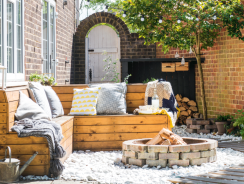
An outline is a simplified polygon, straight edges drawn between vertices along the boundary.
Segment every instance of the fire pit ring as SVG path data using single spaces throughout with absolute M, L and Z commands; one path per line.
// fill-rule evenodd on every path
M 217 160 L 216 149 L 218 146 L 218 141 L 210 139 L 205 139 L 189 138 L 183 137 L 183 139 L 188 145 L 145 145 L 152 138 L 136 139 L 123 142 L 122 147 L 123 152 L 122 161 L 125 164 L 136 165 L 141 167 L 147 164 L 149 167 L 158 166 L 164 167 L 168 166 L 171 167 L 174 165 L 186 167 L 190 165 L 200 165 L 203 163 L 215 162 Z

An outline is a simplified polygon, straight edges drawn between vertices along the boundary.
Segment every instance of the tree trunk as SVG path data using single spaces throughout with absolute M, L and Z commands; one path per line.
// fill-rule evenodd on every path
M 203 74 L 201 62 L 201 57 L 200 53 L 201 55 L 200 42 L 201 44 L 200 39 L 200 33 L 197 33 L 196 38 L 196 42 L 197 46 L 196 53 L 195 51 L 197 61 L 198 69 L 200 78 L 200 82 L 201 96 L 202 103 L 203 109 L 203 117 L 205 121 L 207 118 L 207 110 L 205 96 L 204 82 L 203 78 Z

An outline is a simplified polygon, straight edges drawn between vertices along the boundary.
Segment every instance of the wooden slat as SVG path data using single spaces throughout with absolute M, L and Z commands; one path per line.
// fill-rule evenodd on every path
M 73 119 L 67 122 L 61 126 L 62 128 L 62 133 L 66 132 L 68 130 L 73 127 Z
M 73 94 L 73 90 L 74 88 L 78 89 L 82 89 L 88 87 L 88 85 L 79 86 L 77 85 L 72 86 L 68 85 L 70 86 L 54 86 L 52 87 L 54 91 L 58 94 Z
M 232 180 L 242 181 L 243 183 L 244 179 L 243 177 L 230 176 L 224 175 L 220 175 L 213 173 L 209 174 L 211 173 L 203 175 L 201 175 L 199 176 L 206 177 L 216 179 Z
M 0 103 L 0 112 L 6 113 L 7 111 L 8 104 L 6 103 Z
M 64 151 L 66 151 L 66 155 L 62 158 L 60 159 L 61 163 L 64 163 L 67 158 L 71 155 L 73 151 L 73 147 L 72 144 Z
M 147 85 L 145 84 L 131 84 L 127 85 L 127 93 L 145 93 Z
M 70 109 L 64 109 L 64 115 L 68 115 L 70 113 Z
M 19 90 L 14 90 L 16 91 L 6 91 L 7 98 L 8 102 L 14 101 L 18 101 L 19 99 Z M 27 88 L 25 89 L 20 90 L 26 95 L 29 97 L 29 94 Z
M 61 144 L 65 141 L 71 136 L 73 135 L 73 127 L 70 128 L 70 129 L 63 133 L 64 138 L 61 140 L 60 144 Z
M 135 107 L 129 107 L 131 108 L 127 107 L 127 113 L 133 113 L 133 111 L 137 108 Z
M 47 142 L 45 138 L 39 137 L 32 137 L 34 136 L 19 138 L 17 135 L 17 133 L 13 134 L 0 135 L 0 144 L 1 146 L 6 145 L 12 145 L 14 144 L 19 145 L 34 144 L 38 144 L 43 143 L 47 144 Z
M 72 102 L 73 98 L 73 94 L 57 94 L 61 102 Z
M 1 90 L 0 91 L 0 103 L 4 103 L 7 102 L 6 94 L 5 91 Z
M 158 134 L 156 133 L 109 133 L 111 134 L 105 133 L 107 134 L 74 134 L 74 142 L 93 142 L 98 141 L 96 142 L 103 141 L 124 141 L 134 139 L 151 138 L 155 137 Z
M 4 123 L 2 124 L 7 123 L 7 113 L 0 113 L 0 123 Z
M 78 125 L 76 126 L 83 125 L 111 125 L 115 124 L 120 125 L 118 124 L 130 125 L 128 124 L 135 125 L 156 124 L 163 124 L 167 123 L 167 115 L 156 115 L 158 116 L 152 115 L 132 115 L 128 116 L 96 116 L 96 118 L 84 117 L 75 117 L 74 120 L 74 125 Z
M 49 164 L 50 160 L 49 159 L 49 155 L 40 155 L 38 154 L 35 158 L 30 164 L 30 166 L 34 166 L 35 165 L 39 166 L 41 165 L 45 165 Z M 15 158 L 20 160 L 20 165 L 24 165 L 31 157 L 33 155 L 12 155 L 12 158 Z M 0 156 L 0 159 L 4 159 L 5 156 Z
M 244 170 L 238 169 L 225 169 L 225 171 L 232 172 L 244 173 Z M 244 174 L 243 173 L 243 175 L 244 175 Z
M 48 155 L 49 153 L 49 149 L 47 144 L 31 144 L 27 145 L 1 145 L 0 148 L 0 155 L 4 155 L 5 153 L 6 146 L 10 146 L 11 150 L 13 155 L 29 155 L 33 154 L 37 151 L 39 155 Z
M 235 172 L 221 171 L 217 171 L 219 172 L 213 172 L 209 174 L 213 174 L 226 175 L 235 176 L 239 176 L 243 177 L 244 174 L 243 173 Z
M 206 182 L 208 183 L 199 181 L 196 182 L 195 180 L 191 180 L 185 179 L 173 178 L 175 179 L 169 179 L 168 181 L 172 182 L 173 183 L 188 184 L 188 183 L 191 184 L 214 184 L 211 182 Z
M 127 108 L 133 108 L 131 107 L 135 108 L 133 107 L 138 108 L 140 107 L 138 106 L 144 106 L 144 100 L 139 100 L 135 101 L 134 99 L 134 101 L 126 100 Z
M 40 166 L 28 166 L 25 170 L 22 175 L 24 176 L 28 175 L 32 175 L 41 176 L 48 175 L 50 166 L 48 163 L 48 165 Z
M 7 132 L 7 124 L 0 124 L 0 134 L 6 134 Z
M 134 101 L 135 100 L 144 100 L 145 98 L 145 90 L 144 93 L 127 93 L 126 96 L 126 100 Z
M 183 178 L 191 180 L 206 182 L 221 183 L 226 184 L 230 184 L 230 181 L 226 180 L 214 179 L 199 177 L 191 176 L 187 176 L 189 177 L 181 177 Z M 244 184 L 244 182 L 232 181 L 231 180 L 231 184 Z
M 74 142 L 74 150 L 90 150 L 94 151 L 101 150 L 99 151 L 108 150 L 121 150 L 122 148 L 122 142 L 124 141 L 111 141 L 113 142 L 109 141 L 111 142 Z
M 150 133 L 158 132 L 163 128 L 167 128 L 167 124 L 163 124 L 159 125 L 158 124 L 156 125 L 142 125 L 144 126 L 138 125 L 123 125 L 99 126 L 74 126 L 74 133 L 113 133 L 118 132 L 118 133 L 122 132 L 126 133 L 147 132 L 152 132 Z
M 71 136 L 62 143 L 61 142 L 61 146 L 66 150 L 71 144 L 72 146 L 73 140 L 73 136 Z
M 19 101 L 13 101 L 8 103 L 8 109 L 9 107 L 8 111 L 11 112 L 16 112 L 16 111 L 18 107 Z

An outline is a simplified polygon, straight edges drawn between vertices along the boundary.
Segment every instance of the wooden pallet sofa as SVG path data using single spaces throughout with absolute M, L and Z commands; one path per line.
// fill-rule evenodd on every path
M 130 114 L 126 115 L 115 115 L 93 116 L 67 116 L 71 109 L 73 94 L 73 89 L 77 88 L 81 89 L 87 87 L 87 85 L 67 85 L 63 86 L 54 86 L 53 88 L 61 100 L 65 113 L 64 117 L 60 117 L 53 120 L 61 125 L 64 137 L 61 144 L 67 152 L 66 156 L 61 159 L 63 163 L 69 156 L 73 150 L 90 150 L 94 151 L 111 150 L 121 150 L 123 141 L 132 139 L 143 138 L 149 138 L 153 137 L 163 128 L 170 128 L 169 123 L 169 118 L 165 115 L 159 115 L 155 116 L 151 115 L 142 115 L 138 116 Z M 10 146 L 12 150 L 12 157 L 20 159 L 22 165 L 32 156 L 35 151 L 40 152 L 37 156 L 31 163 L 29 167 L 25 171 L 22 175 L 48 175 L 50 156 L 47 142 L 45 138 L 35 137 L 19 138 L 15 132 L 11 132 L 11 128 L 14 123 L 14 115 L 18 107 L 19 91 L 20 90 L 25 94 L 29 96 L 27 87 L 21 87 L 19 88 L 9 88 L 4 91 L 0 91 L 0 159 L 3 159 L 6 146 Z M 133 85 L 128 85 L 128 90 L 126 98 L 127 106 L 127 112 L 132 113 L 135 108 L 144 104 L 144 101 L 146 85 L 140 84 Z

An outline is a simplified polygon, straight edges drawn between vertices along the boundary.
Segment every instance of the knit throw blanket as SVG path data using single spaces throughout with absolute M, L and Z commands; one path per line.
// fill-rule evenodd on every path
M 40 137 L 44 137 L 47 139 L 50 153 L 50 158 L 51 158 L 50 162 L 50 166 L 49 173 L 50 177 L 57 177 L 61 175 L 64 169 L 63 165 L 59 159 L 65 156 L 66 152 L 60 144 L 60 142 L 63 138 L 61 126 L 57 124 L 54 122 L 46 120 L 44 119 L 40 120 L 22 119 L 24 120 L 16 121 L 14 125 L 11 129 L 16 132 L 17 132 L 19 138 L 20 137 L 27 137 L 31 136 Z
M 178 104 L 175 98 L 172 87 L 170 82 L 162 81 L 159 82 L 157 79 L 156 81 L 148 82 L 145 94 L 145 105 L 151 105 L 152 103 L 152 97 L 154 94 L 154 88 L 156 88 L 157 94 L 159 98 L 159 107 L 161 107 L 165 109 L 167 113 L 167 114 L 171 120 L 172 125 L 170 126 L 173 127 L 174 127 L 178 117 L 179 113 Z

